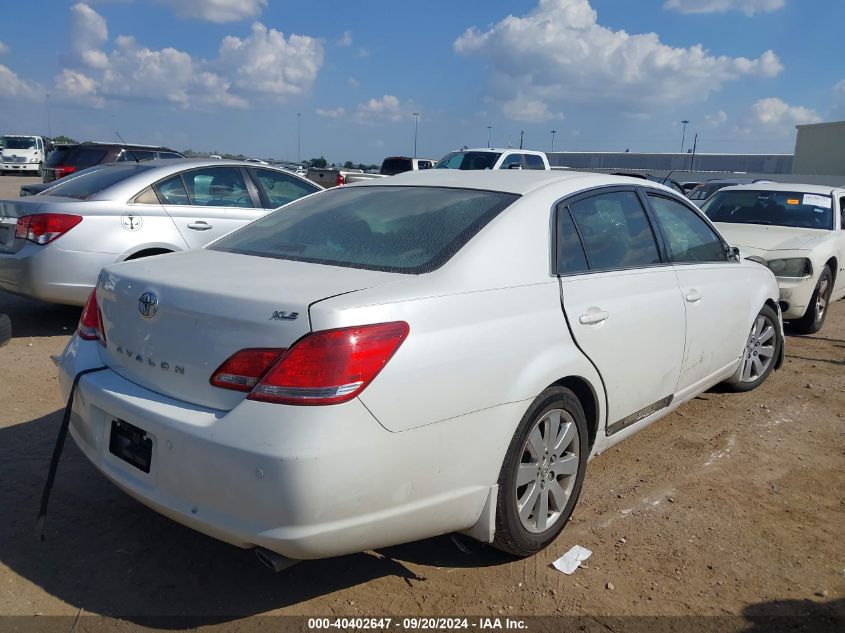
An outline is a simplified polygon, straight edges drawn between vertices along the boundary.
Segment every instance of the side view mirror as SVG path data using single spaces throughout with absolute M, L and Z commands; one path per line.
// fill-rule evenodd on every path
M 738 247 L 732 247 L 728 246 L 726 249 L 729 260 L 740 261 L 741 259 L 740 251 Z

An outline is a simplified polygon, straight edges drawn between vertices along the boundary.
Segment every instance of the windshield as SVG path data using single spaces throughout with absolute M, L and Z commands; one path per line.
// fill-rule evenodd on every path
M 22 137 L 6 136 L 4 139 L 4 145 L 5 149 L 30 150 L 36 149 L 37 145 L 35 137 Z
M 486 152 L 469 151 L 465 152 L 452 152 L 440 160 L 434 167 L 438 169 L 482 170 L 487 169 L 492 169 L 495 164 L 501 155 L 499 152 Z
M 789 227 L 833 230 L 833 206 L 831 196 L 798 192 L 751 190 L 724 190 L 717 193 L 702 206 L 702 211 L 714 222 L 772 225 Z
M 429 272 L 444 264 L 483 227 L 518 197 L 513 194 L 485 191 L 429 187 L 360 186 L 332 189 L 293 203 L 221 239 L 208 248 L 213 250 L 346 267 L 414 274 Z
M 99 169 L 92 169 L 88 173 L 78 175 L 66 181 L 61 182 L 47 191 L 44 195 L 72 198 L 83 200 L 87 199 L 113 185 L 142 172 L 153 168 L 147 165 L 132 163 L 112 164 Z
M 717 191 L 723 188 L 731 185 L 731 183 L 723 183 L 719 184 L 703 184 L 696 187 L 688 194 L 688 198 L 692 200 L 705 200 L 715 193 Z

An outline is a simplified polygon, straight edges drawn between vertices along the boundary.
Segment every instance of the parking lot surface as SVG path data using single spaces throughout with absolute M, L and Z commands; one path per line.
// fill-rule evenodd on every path
M 193 616 L 212 624 L 258 614 L 357 615 L 401 614 L 586 615 L 826 615 L 845 618 L 845 550 L 842 539 L 845 503 L 845 301 L 833 305 L 822 332 L 811 336 L 787 336 L 785 365 L 758 390 L 744 394 L 709 391 L 591 462 L 575 516 L 553 545 L 533 558 L 518 561 L 466 538 L 449 536 L 330 560 L 304 562 L 278 575 L 261 566 L 251 552 L 239 550 L 175 524 L 129 498 L 99 475 L 69 440 L 59 471 L 47 521 L 45 543 L 35 539 L 35 517 L 63 407 L 50 354 L 60 353 L 75 327 L 80 309 L 48 305 L 0 293 L 0 311 L 11 314 L 15 338 L 0 351 L 0 544 L 0 615 L 106 615 L 143 623 L 148 616 Z M 592 557 L 570 577 L 549 565 L 577 543 L 593 551 Z M 26 177 L 0 177 L 0 198 L 14 196 Z

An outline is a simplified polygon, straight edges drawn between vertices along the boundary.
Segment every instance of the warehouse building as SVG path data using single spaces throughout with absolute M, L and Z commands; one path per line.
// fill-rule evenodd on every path
M 797 136 L 792 174 L 816 175 L 845 176 L 845 121 L 797 125 Z

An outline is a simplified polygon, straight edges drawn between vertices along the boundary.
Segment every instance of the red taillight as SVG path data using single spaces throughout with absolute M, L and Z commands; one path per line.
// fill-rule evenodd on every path
M 55 178 L 58 179 L 62 178 L 73 172 L 77 171 L 77 167 L 73 166 L 58 166 L 54 168 Z
M 340 186 L 345 184 L 346 180 L 344 175 L 342 173 L 338 173 L 336 180 L 336 186 Z
M 325 405 L 345 402 L 359 395 L 386 365 L 408 335 L 409 327 L 406 322 L 392 322 L 316 332 L 305 336 L 279 357 L 280 350 L 242 350 L 225 362 L 212 378 L 211 383 L 221 387 L 249 391 L 248 400 L 295 405 Z M 221 381 L 221 374 L 227 374 L 232 377 Z
M 213 374 L 210 381 L 212 385 L 223 388 L 249 392 L 285 350 L 277 348 L 255 348 L 241 350 L 225 361 Z
M 24 216 L 18 218 L 16 228 L 16 238 L 25 239 L 41 245 L 50 243 L 80 223 L 83 218 L 76 215 L 52 213 L 43 213 Z
M 95 289 L 91 293 L 83 311 L 79 323 L 77 333 L 79 337 L 85 340 L 96 340 L 105 347 L 106 343 L 101 312 L 99 308 Z

